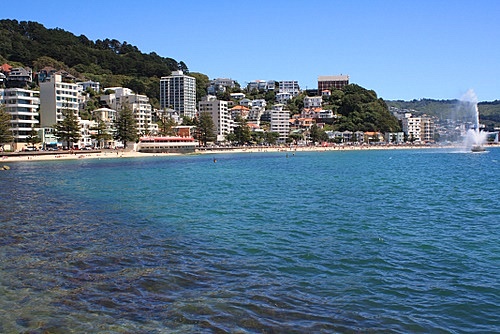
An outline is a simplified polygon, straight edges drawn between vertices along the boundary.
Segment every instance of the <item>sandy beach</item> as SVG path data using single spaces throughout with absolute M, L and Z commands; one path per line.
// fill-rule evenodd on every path
M 24 162 L 31 162 L 53 160 L 97 159 L 124 158 L 171 156 L 177 156 L 181 154 L 177 153 L 143 153 L 130 150 L 114 150 L 92 151 L 74 151 L 70 153 L 66 151 L 42 152 L 33 152 L 31 153 L 25 152 L 21 155 L 9 154 L 8 153 L 0 154 L 0 158 L 3 166 L 7 163 Z M 337 151 L 360 150 L 384 150 L 407 149 L 420 149 L 461 148 L 461 146 L 416 145 L 374 145 L 344 146 L 338 145 L 336 146 L 310 146 L 304 147 L 300 146 L 284 147 L 253 147 L 209 148 L 201 148 L 196 150 L 195 154 L 245 153 L 272 152 L 316 152 Z M 486 147 L 493 147 L 493 145 L 489 145 Z

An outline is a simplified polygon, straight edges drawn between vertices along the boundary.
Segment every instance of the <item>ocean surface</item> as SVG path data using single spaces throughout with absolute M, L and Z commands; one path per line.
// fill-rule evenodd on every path
M 0 171 L 0 333 L 500 333 L 500 148 L 491 148 L 484 154 L 441 149 L 288 153 L 278 152 L 87 160 L 10 163 L 11 171 Z

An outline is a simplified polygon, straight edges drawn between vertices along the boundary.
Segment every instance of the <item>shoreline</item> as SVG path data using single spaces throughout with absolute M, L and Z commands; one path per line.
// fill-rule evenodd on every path
M 291 153 L 298 152 L 357 151 L 380 150 L 395 150 L 436 149 L 463 149 L 464 147 L 460 145 L 448 145 L 444 146 L 434 145 L 376 145 L 370 146 L 366 145 L 354 146 L 340 146 L 335 146 L 277 147 L 246 147 L 216 148 L 206 148 L 198 149 L 193 153 L 184 154 L 182 153 L 143 153 L 130 150 L 116 150 L 92 151 L 87 152 L 83 151 L 74 151 L 72 154 L 68 152 L 63 153 L 55 151 L 53 153 L 43 152 L 29 154 L 29 153 L 18 155 L 0 154 L 0 159 L 3 165 L 7 163 L 26 162 L 47 161 L 89 159 L 108 159 L 127 158 L 150 157 L 160 157 L 175 156 L 195 154 L 212 154 L 235 153 L 252 153 L 275 152 Z M 485 148 L 494 147 L 500 147 L 500 144 L 487 144 Z

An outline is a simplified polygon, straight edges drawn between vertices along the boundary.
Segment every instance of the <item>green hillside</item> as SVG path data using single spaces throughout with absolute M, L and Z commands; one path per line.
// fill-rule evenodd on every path
M 417 115 L 425 114 L 431 116 L 437 116 L 440 120 L 453 119 L 460 119 L 467 120 L 468 110 L 474 106 L 457 100 L 444 100 L 422 99 L 421 100 L 403 101 L 399 100 L 391 101 L 386 101 L 387 105 L 394 108 L 413 110 L 412 112 Z M 492 102 L 482 102 L 478 103 L 478 107 L 481 123 L 486 125 L 489 129 L 493 130 L 494 127 L 500 127 L 500 100 L 496 100 Z
M 168 75 L 175 70 L 188 70 L 186 65 L 171 58 L 164 58 L 153 52 L 147 54 L 140 51 L 136 46 L 113 39 L 108 39 L 92 41 L 83 35 L 78 36 L 58 28 L 54 29 L 48 29 L 36 22 L 30 22 L 4 19 L 0 21 L 0 63 L 6 62 L 14 66 L 30 66 L 35 72 L 46 66 L 65 70 L 77 77 L 101 82 L 102 87 L 119 86 L 128 87 L 141 94 L 145 94 L 152 98 L 153 104 L 159 97 L 159 77 Z

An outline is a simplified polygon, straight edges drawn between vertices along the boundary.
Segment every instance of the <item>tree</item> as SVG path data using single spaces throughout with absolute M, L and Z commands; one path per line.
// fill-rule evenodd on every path
M 91 135 L 91 139 L 93 139 L 97 141 L 98 145 L 99 148 L 103 147 L 103 142 L 112 139 L 112 135 L 107 132 L 107 127 L 103 120 L 99 120 L 96 127 L 93 127 L 92 130 L 96 131 L 96 133 Z
M 124 147 L 127 148 L 127 142 L 132 141 L 136 141 L 138 136 L 137 131 L 137 125 L 132 111 L 128 105 L 124 104 L 121 109 L 118 113 L 115 123 L 116 131 L 114 138 L 122 142 Z
M 268 144 L 272 145 L 276 144 L 277 141 L 280 135 L 278 132 L 266 132 L 265 135 L 265 140 Z
M 159 130 L 160 134 L 163 135 L 167 136 L 175 134 L 174 129 L 175 125 L 176 127 L 176 123 L 175 120 L 171 117 L 163 116 L 158 120 Z
M 196 80 L 196 101 L 200 101 L 202 97 L 206 96 L 207 94 L 207 88 L 209 85 L 210 81 L 208 76 L 204 74 L 195 72 L 190 72 L 188 75 L 195 78 Z
M 213 122 L 211 113 L 207 112 L 201 112 L 197 124 L 197 136 L 202 145 L 205 146 L 207 145 L 207 142 L 214 141 L 216 140 L 215 127 Z
M 12 142 L 13 138 L 13 136 L 11 128 L 11 115 L 5 111 L 5 107 L 4 105 L 0 105 L 0 144 L 3 144 Z
M 247 124 L 247 123 L 246 119 L 245 119 L 239 115 L 235 117 L 235 123 L 239 125 L 234 128 L 235 141 L 242 145 L 249 142 L 251 139 L 251 132 L 250 128 Z
M 324 141 L 328 140 L 328 136 L 325 132 L 325 131 L 321 129 L 315 124 L 313 124 L 310 129 L 310 137 L 313 143 Z
M 290 133 L 289 137 L 292 141 L 296 143 L 301 140 L 303 140 L 303 134 L 301 133 L 293 132 L 291 133 Z
M 74 113 L 70 110 L 66 110 L 62 112 L 64 117 L 62 121 L 58 123 L 54 126 L 55 130 L 55 136 L 62 140 L 67 142 L 67 148 L 70 149 L 72 148 L 72 143 L 76 142 L 80 139 L 81 135 L 80 128 L 77 118 Z
M 28 146 L 33 146 L 41 142 L 41 138 L 38 136 L 38 132 L 32 126 L 32 129 L 30 133 L 26 138 L 26 143 L 27 141 Z

